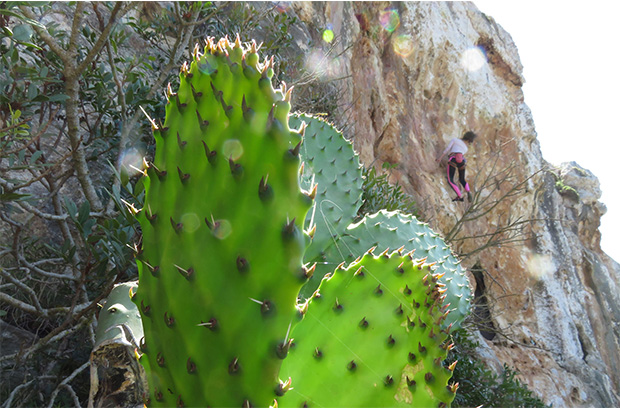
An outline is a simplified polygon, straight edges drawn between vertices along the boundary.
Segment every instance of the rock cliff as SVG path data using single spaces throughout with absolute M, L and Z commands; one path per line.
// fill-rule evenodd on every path
M 416 198 L 422 216 L 438 231 L 449 237 L 471 275 L 481 301 L 476 313 L 480 334 L 480 357 L 499 370 L 504 362 L 520 370 L 520 378 L 553 407 L 620 407 L 620 265 L 601 252 L 598 225 L 606 207 L 598 201 L 601 194 L 596 177 L 573 162 L 555 169 L 543 159 L 531 113 L 524 100 L 522 68 L 515 43 L 503 28 L 469 2 L 312 2 L 293 2 L 288 11 L 297 15 L 318 40 L 326 28 L 336 36 L 330 43 L 323 43 L 324 49 L 333 48 L 327 80 L 339 78 L 340 107 L 336 117 L 366 164 L 398 163 L 390 177 Z M 467 155 L 469 181 L 477 195 L 474 204 L 452 202 L 453 193 L 445 180 L 445 165 L 434 162 L 451 138 L 460 137 L 466 130 L 474 130 L 479 136 Z M 299 46 L 309 55 L 308 42 L 298 39 Z

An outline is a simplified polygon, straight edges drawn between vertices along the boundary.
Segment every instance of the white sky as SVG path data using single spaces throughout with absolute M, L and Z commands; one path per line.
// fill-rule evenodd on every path
M 546 160 L 555 165 L 572 160 L 598 177 L 603 193 L 600 201 L 607 205 L 607 213 L 601 218 L 602 248 L 611 257 L 620 262 L 620 153 L 620 81 L 619 77 L 620 27 L 618 20 L 619 3 L 595 0 L 590 2 L 562 1 L 550 1 L 474 0 L 474 4 L 484 13 L 490 16 L 511 35 L 518 49 L 526 82 L 523 88 L 526 103 L 531 109 L 543 156 Z

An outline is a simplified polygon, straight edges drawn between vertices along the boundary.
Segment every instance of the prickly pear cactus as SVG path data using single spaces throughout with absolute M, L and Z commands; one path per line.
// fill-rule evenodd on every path
M 296 312 L 296 297 L 306 278 L 301 262 L 306 240 L 301 229 L 312 199 L 300 189 L 298 180 L 301 134 L 289 128 L 290 93 L 284 88 L 275 91 L 270 80 L 273 73 L 270 61 L 260 62 L 255 43 L 244 48 L 237 37 L 235 44 L 223 39 L 216 43 L 210 38 L 203 52 L 195 48 L 192 62 L 182 67 L 178 92 L 169 89 L 165 123 L 152 125 L 157 152 L 144 177 L 146 193 L 144 208 L 137 214 L 142 230 L 142 249 L 138 257 L 139 289 L 133 301 L 140 307 L 145 333 L 142 361 L 149 376 L 150 396 L 146 403 L 152 406 L 233 407 L 270 405 L 279 385 L 278 370 L 290 344 L 287 335 Z
M 104 343 L 116 343 L 130 345 L 135 344 L 143 337 L 143 333 L 140 314 L 137 308 L 130 298 L 138 287 L 138 282 L 126 282 L 115 286 L 110 293 L 98 317 L 98 326 L 95 338 L 95 348 Z
M 336 237 L 346 230 L 347 226 L 352 223 L 358 210 L 362 203 L 362 192 L 363 178 L 358 156 L 354 151 L 351 142 L 345 139 L 342 134 L 330 124 L 321 119 L 305 114 L 291 116 L 290 124 L 294 127 L 300 127 L 302 122 L 306 124 L 304 138 L 300 151 L 300 155 L 303 162 L 303 171 L 300 177 L 300 185 L 307 190 L 312 190 L 316 184 L 317 191 L 313 205 L 307 216 L 306 224 L 308 229 L 315 230 L 311 244 L 306 251 L 305 256 L 307 261 L 313 260 L 333 242 Z
M 300 183 L 303 188 L 309 191 L 316 189 L 315 200 L 305 222 L 306 230 L 312 232 L 312 241 L 305 253 L 304 260 L 308 263 L 320 262 L 315 273 L 304 287 L 301 294 L 308 297 L 316 290 L 323 276 L 334 268 L 331 266 L 326 269 L 321 264 L 324 251 L 331 246 L 353 221 L 362 203 L 362 192 L 363 178 L 358 155 L 354 152 L 352 144 L 344 138 L 341 132 L 322 119 L 305 114 L 296 114 L 291 116 L 290 125 L 296 127 L 301 126 L 302 122 L 306 124 L 304 138 L 300 152 L 303 168 L 300 178 Z
M 351 261 L 367 249 L 374 246 L 379 250 L 394 249 L 404 246 L 403 252 L 414 252 L 414 258 L 426 258 L 426 262 L 433 265 L 432 270 L 443 275 L 439 282 L 446 286 L 446 302 L 450 304 L 450 312 L 444 323 L 444 327 L 451 326 L 456 330 L 470 311 L 472 295 L 468 279 L 463 268 L 441 236 L 430 229 L 429 224 L 418 221 L 414 216 L 397 212 L 380 211 L 372 215 L 366 215 L 360 222 L 350 225 L 344 234 L 338 238 L 334 246 L 327 251 L 327 259 L 340 260 L 345 253 L 345 260 Z
M 292 332 L 294 343 L 281 370 L 281 379 L 290 377 L 292 389 L 277 400 L 280 407 L 433 407 L 450 405 L 454 397 L 456 386 L 448 386 L 454 365 L 444 369 L 443 362 L 450 347 L 447 342 L 448 332 L 440 327 L 447 315 L 443 285 L 438 284 L 439 275 L 433 274 L 429 266 L 420 261 L 414 261 L 411 254 L 391 253 L 385 252 L 377 256 L 371 250 L 346 269 L 341 266 L 323 280 L 319 289 L 301 310 L 306 312 L 302 321 Z

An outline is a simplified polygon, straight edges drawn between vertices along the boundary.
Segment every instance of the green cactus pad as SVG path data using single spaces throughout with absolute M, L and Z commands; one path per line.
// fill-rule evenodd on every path
M 316 231 L 313 235 L 312 242 L 305 254 L 305 261 L 314 262 L 328 246 L 333 242 L 334 238 L 342 234 L 348 225 L 352 223 L 362 202 L 362 174 L 358 156 L 354 151 L 351 143 L 332 125 L 319 118 L 303 114 L 291 115 L 290 123 L 292 127 L 299 127 L 303 121 L 306 125 L 303 141 L 300 152 L 300 156 L 303 163 L 303 172 L 300 176 L 300 183 L 303 189 L 310 191 L 316 186 L 316 195 L 314 203 L 306 219 L 306 229 L 313 230 L 316 226 Z M 317 279 L 315 289 L 322 278 Z
M 378 256 L 369 252 L 345 269 L 340 267 L 322 281 L 320 288 L 302 309 L 306 312 L 304 318 L 294 329 L 292 335 L 294 342 L 281 370 L 281 380 L 290 382 L 290 390 L 277 400 L 280 407 L 434 407 L 451 404 L 456 387 L 447 385 L 453 371 L 442 366 L 448 352 L 447 331 L 440 329 L 447 312 L 444 306 L 443 287 L 439 285 L 429 266 L 419 261 L 413 261 L 411 255 L 385 252 Z
M 419 221 L 414 216 L 397 212 L 380 211 L 372 215 L 367 215 L 359 222 L 349 226 L 344 234 L 339 239 L 326 253 L 326 261 L 336 264 L 343 260 L 348 262 L 353 260 L 367 249 L 376 245 L 378 252 L 387 249 L 397 249 L 404 245 L 403 252 L 409 252 L 414 251 L 414 258 L 426 258 L 426 262 L 433 265 L 434 273 L 444 274 L 439 281 L 447 286 L 446 303 L 450 303 L 450 313 L 443 326 L 451 326 L 455 329 L 459 327 L 462 321 L 469 313 L 471 305 L 472 293 L 468 279 L 463 268 L 441 236 L 436 233 L 425 223 Z
M 317 288 L 324 275 L 335 267 L 324 265 L 324 251 L 332 245 L 345 231 L 348 225 L 352 223 L 362 203 L 362 194 L 363 178 L 358 155 L 354 152 L 353 145 L 332 125 L 322 119 L 305 114 L 293 114 L 290 121 L 291 126 L 298 127 L 305 122 L 304 140 L 301 147 L 300 156 L 303 163 L 303 171 L 300 175 L 300 185 L 308 192 L 316 188 L 315 200 L 311 209 L 308 213 L 305 223 L 306 230 L 312 232 L 312 241 L 305 253 L 304 261 L 308 263 L 318 262 L 314 274 L 303 288 L 301 294 L 302 298 L 308 298 Z
M 300 134 L 289 129 L 290 91 L 273 89 L 271 79 L 273 72 L 270 61 L 259 63 L 255 44 L 243 47 L 238 38 L 235 44 L 223 39 L 216 43 L 209 38 L 203 54 L 196 47 L 191 64 L 183 65 L 178 92 L 169 91 L 164 125 L 153 123 L 157 151 L 144 179 L 146 194 L 144 207 L 138 215 L 143 237 L 142 250 L 137 257 L 140 283 L 135 302 L 140 307 L 145 335 L 142 360 L 149 373 L 150 397 L 147 403 L 152 406 L 237 407 L 248 405 L 265 407 L 271 404 L 278 384 L 278 371 L 288 346 L 286 338 L 296 311 L 296 297 L 305 280 L 302 258 L 306 244 L 302 228 L 311 200 L 298 183 Z
M 115 343 L 128 344 L 137 343 L 143 336 L 143 330 L 139 312 L 136 306 L 130 298 L 138 287 L 138 282 L 127 282 L 115 285 L 108 296 L 106 301 L 99 314 L 98 319 L 98 325 L 95 337 L 95 348 L 104 343 Z

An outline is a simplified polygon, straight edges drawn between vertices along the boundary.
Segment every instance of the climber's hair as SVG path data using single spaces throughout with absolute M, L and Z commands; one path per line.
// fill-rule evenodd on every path
M 477 136 L 473 131 L 468 131 L 463 135 L 462 140 L 472 143 Z

